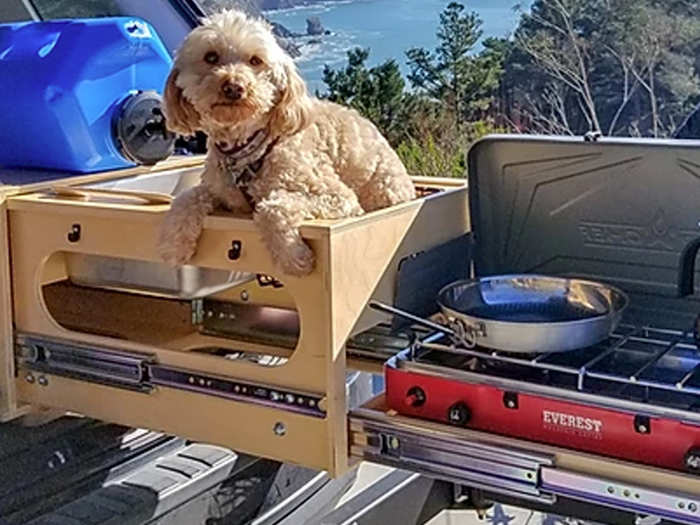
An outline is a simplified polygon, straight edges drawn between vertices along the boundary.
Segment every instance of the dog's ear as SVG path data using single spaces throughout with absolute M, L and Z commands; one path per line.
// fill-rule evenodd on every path
M 200 125 L 200 116 L 193 106 L 183 95 L 183 90 L 176 83 L 178 73 L 177 69 L 173 68 L 167 79 L 164 91 L 164 110 L 166 121 L 166 127 L 172 131 L 186 136 L 195 134 Z
M 284 71 L 284 82 L 285 86 L 280 100 L 275 106 L 272 111 L 271 118 L 271 124 L 272 128 L 282 134 L 292 134 L 304 128 L 308 124 L 311 108 L 311 101 L 307 93 L 306 86 L 291 60 L 283 65 Z

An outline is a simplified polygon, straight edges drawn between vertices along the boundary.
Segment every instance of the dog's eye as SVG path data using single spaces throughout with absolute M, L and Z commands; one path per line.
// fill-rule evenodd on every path
M 219 54 L 213 51 L 209 51 L 204 57 L 204 61 L 210 64 L 217 64 L 219 60 Z
M 249 63 L 253 66 L 258 66 L 262 64 L 264 62 L 259 57 L 254 55 L 250 58 Z

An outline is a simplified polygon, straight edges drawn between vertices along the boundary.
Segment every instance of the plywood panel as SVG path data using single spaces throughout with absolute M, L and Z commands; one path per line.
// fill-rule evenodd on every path
M 70 252 L 159 262 L 156 241 L 167 206 L 81 201 L 37 193 L 12 197 L 9 204 L 16 330 L 23 333 L 116 349 L 150 352 L 161 365 L 321 395 L 327 415 L 322 419 L 271 408 L 182 391 L 158 389 L 157 394 L 146 398 L 85 382 L 51 378 L 52 388 L 36 388 L 18 379 L 21 400 L 33 404 L 66 409 L 125 424 L 137 424 L 229 446 L 248 453 L 324 468 L 335 475 L 348 469 L 345 373 L 345 342 L 365 312 L 367 302 L 378 290 L 391 295 L 400 258 L 442 242 L 444 236 L 460 237 L 466 230 L 467 187 L 451 182 L 442 186 L 435 182 L 436 194 L 357 218 L 334 221 L 308 221 L 300 231 L 316 254 L 316 269 L 302 279 L 283 275 L 284 292 L 299 313 L 300 334 L 297 346 L 284 366 L 268 367 L 186 350 L 199 341 L 214 344 L 215 338 L 192 334 L 183 310 L 153 298 L 127 299 L 96 293 L 82 307 L 73 302 L 66 312 L 72 330 L 54 320 L 46 301 L 65 301 L 59 297 L 44 299 L 41 288 L 50 273 L 44 265 L 57 253 Z M 197 252 L 190 263 L 203 267 L 273 275 L 278 272 L 251 219 L 218 212 L 206 219 Z M 268 438 L 272 420 L 284 416 L 299 426 L 283 448 L 278 440 Z M 233 240 L 242 241 L 241 257 L 232 262 L 227 255 Z M 101 334 L 82 334 L 87 318 L 104 329 Z M 81 238 L 73 243 L 66 237 L 73 224 L 81 224 Z M 228 421 L 245 422 L 238 431 Z M 101 395 L 110 397 L 103 405 L 96 401 Z M 279 355 L 288 355 L 288 349 L 280 349 Z M 221 340 L 222 346 L 231 345 L 231 341 Z M 305 431 L 306 439 L 295 437 Z M 216 425 L 225 420 L 223 429 Z

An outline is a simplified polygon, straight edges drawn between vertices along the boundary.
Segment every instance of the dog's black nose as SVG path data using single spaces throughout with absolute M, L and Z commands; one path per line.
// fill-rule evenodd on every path
M 229 82 L 225 82 L 221 88 L 222 92 L 227 99 L 234 101 L 241 99 L 244 93 L 244 89 L 241 85 L 237 84 L 233 84 Z

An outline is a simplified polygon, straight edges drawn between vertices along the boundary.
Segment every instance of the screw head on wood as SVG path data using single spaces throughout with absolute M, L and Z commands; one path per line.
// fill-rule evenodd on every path
M 389 448 L 393 450 L 398 450 L 400 446 L 400 442 L 398 438 L 392 435 L 388 441 Z
M 278 422 L 274 425 L 273 430 L 276 436 L 284 436 L 286 433 L 286 427 L 282 422 Z

